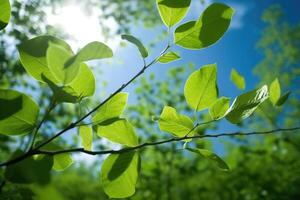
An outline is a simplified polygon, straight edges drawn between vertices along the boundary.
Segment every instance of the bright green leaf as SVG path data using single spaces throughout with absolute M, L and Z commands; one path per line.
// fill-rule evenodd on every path
M 27 72 L 33 77 L 39 81 L 44 82 L 45 82 L 42 77 L 42 75 L 46 77 L 50 80 L 55 83 L 59 83 L 53 75 L 48 67 L 46 56 L 47 51 L 50 41 L 52 44 L 56 44 L 61 46 L 66 50 L 71 53 L 72 53 L 72 51 L 70 47 L 67 43 L 62 40 L 59 39 L 52 36 L 45 35 L 43 36 L 39 36 L 29 40 L 22 43 L 18 46 L 18 50 L 20 55 L 20 59 L 22 64 Z
M 276 105 L 276 104 L 280 97 L 281 93 L 281 89 L 280 84 L 277 78 L 271 83 L 271 84 L 269 88 L 269 97 L 270 101 L 274 104 L 272 105 Z
M 279 98 L 277 102 L 276 101 L 276 106 L 282 106 L 286 101 L 289 97 L 289 95 L 292 93 L 289 91 L 287 92 Z
M 88 151 L 92 150 L 92 146 L 93 136 L 92 128 L 89 126 L 80 126 L 79 129 L 79 133 L 81 140 L 81 144 L 85 150 L 90 150 Z
M 230 77 L 231 81 L 235 84 L 237 88 L 241 89 L 239 90 L 244 90 L 245 88 L 245 81 L 244 77 L 240 74 L 234 69 L 231 70 L 231 75 Z
M 9 0 L 1 0 L 0 3 L 0 30 L 4 29 L 7 25 L 9 22 L 11 14 L 11 9 L 10 5 Z
M 234 11 L 231 7 L 220 3 L 213 3 L 206 9 L 197 21 L 191 21 L 181 25 L 175 29 L 175 44 L 176 44 L 185 48 L 192 49 L 199 49 L 210 46 L 218 41 L 224 34 L 228 28 L 230 24 L 231 19 L 233 15 Z
M 138 139 L 134 129 L 132 125 L 125 119 L 111 119 L 113 120 L 108 120 L 104 122 L 103 122 L 97 126 L 97 132 L 98 136 L 106 138 L 111 141 L 114 142 L 131 147 L 134 146 L 138 145 Z
M 160 130 L 165 131 L 179 137 L 182 137 L 188 134 L 190 136 L 194 134 L 189 132 L 194 128 L 193 122 L 190 118 L 184 115 L 182 115 L 178 114 L 174 108 L 167 106 L 165 106 L 159 118 L 158 122 Z
M 125 34 L 121 36 L 121 38 L 128 41 L 132 43 L 138 47 L 139 51 L 141 54 L 143 58 L 149 57 L 148 56 L 148 52 L 147 50 L 141 42 L 135 37 L 131 35 L 127 35 Z
M 213 162 L 221 169 L 225 171 L 226 171 L 230 170 L 229 166 L 226 163 L 226 162 L 217 155 L 214 153 L 208 150 L 204 149 L 197 149 L 185 148 L 191 152 L 198 154 L 207 159 L 208 159 Z
M 209 109 L 209 112 L 212 119 L 215 120 L 223 118 L 228 110 L 230 105 L 230 99 L 225 97 L 222 97 L 215 101 Z
M 211 65 L 206 65 L 190 75 L 187 80 L 185 84 L 184 91 L 184 95 L 189 106 L 195 110 L 198 111 L 208 108 L 217 100 L 218 92 L 216 83 L 217 73 L 217 69 L 216 64 L 209 64 Z
M 65 68 L 73 68 L 74 66 L 78 66 L 83 62 L 89 61 L 91 60 L 98 59 L 109 58 L 113 56 L 113 52 L 112 51 L 108 46 L 103 43 L 95 41 L 93 42 L 92 42 L 83 47 L 79 52 L 68 60 L 65 64 Z
M 135 192 L 135 186 L 137 182 L 140 164 L 140 159 L 137 153 L 132 151 L 132 152 L 123 153 L 119 154 L 111 154 L 104 162 L 102 166 L 101 173 L 101 180 L 105 193 L 111 198 L 124 198 L 132 196 Z
M 243 94 L 237 97 L 232 104 L 226 117 L 227 120 L 235 124 L 240 122 L 251 115 L 261 103 L 265 101 L 268 97 L 268 87 L 265 85 L 260 88 Z
M 192 0 L 157 0 L 157 6 L 159 11 L 160 17 L 161 15 L 162 20 L 167 27 L 171 27 L 179 22 L 183 19 L 187 12 L 189 8 L 191 1 Z
M 168 52 L 166 53 L 160 57 L 159 57 L 158 61 L 161 63 L 167 63 L 180 59 L 180 57 L 177 53 L 173 52 Z
M 47 155 L 42 158 L 38 160 L 33 159 L 33 157 L 29 157 L 21 161 L 14 164 L 10 165 L 5 169 L 5 174 L 4 172 L 5 179 L 11 182 L 16 183 L 26 184 L 31 183 L 47 184 L 49 182 L 50 178 L 50 171 L 52 167 L 53 163 L 53 159 L 52 156 Z M 16 151 L 12 157 L 14 158 L 23 154 L 25 153 L 21 151 Z
M 109 119 L 115 118 L 120 116 L 123 112 L 126 106 L 128 98 L 128 93 L 120 92 L 113 97 L 97 110 L 95 115 L 93 116 L 92 120 L 94 124 L 97 124 Z
M 93 73 L 85 63 L 81 63 L 79 72 L 75 78 L 71 83 L 66 86 L 58 86 L 49 80 L 48 81 L 46 77 L 43 77 L 45 82 L 47 83 L 52 90 L 54 94 L 55 100 L 58 102 L 64 102 L 75 103 L 80 102 L 83 98 L 92 96 L 94 94 L 95 90 L 95 79 Z
M 50 42 L 47 51 L 46 55 L 47 61 L 48 66 L 53 75 L 60 84 L 67 84 L 71 82 L 77 74 L 78 73 L 78 69 L 74 64 L 74 67 L 65 68 L 64 65 L 65 63 L 73 54 L 65 49 L 60 45 L 54 44 Z
M 17 91 L 11 90 L 0 89 L 0 134 L 11 135 L 18 135 L 25 134 L 31 132 L 35 128 L 37 119 L 39 112 L 39 108 L 37 104 L 28 96 Z

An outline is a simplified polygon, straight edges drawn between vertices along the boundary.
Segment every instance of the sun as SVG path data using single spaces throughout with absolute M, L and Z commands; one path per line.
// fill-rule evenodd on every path
M 70 36 L 67 40 L 70 45 L 75 49 L 81 48 L 86 44 L 92 41 L 99 41 L 104 42 L 104 38 L 99 23 L 99 15 L 101 14 L 101 10 L 97 8 L 93 8 L 88 14 L 84 12 L 83 8 L 79 5 L 69 4 L 56 9 L 55 8 L 55 12 L 49 11 L 51 10 L 46 11 L 47 17 L 47 22 L 48 24 L 61 29 Z M 110 19 L 106 19 L 103 24 L 109 25 L 109 28 L 114 32 L 117 28 L 117 24 L 114 20 Z M 109 40 L 105 42 L 113 49 L 116 45 L 115 40 Z

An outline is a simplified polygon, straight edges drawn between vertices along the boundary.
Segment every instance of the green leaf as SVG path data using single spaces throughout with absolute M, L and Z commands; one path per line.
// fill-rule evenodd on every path
M 159 11 L 160 17 L 161 15 L 162 20 L 167 27 L 171 27 L 179 22 L 183 19 L 187 12 L 189 8 L 191 0 L 157 0 L 157 6 Z
M 11 165 L 7 166 L 4 173 L 5 179 L 11 182 L 16 183 L 26 184 L 30 183 L 34 183 L 36 182 L 40 184 L 47 184 L 50 180 L 50 171 L 52 167 L 53 163 L 53 159 L 52 156 L 45 155 L 42 159 L 36 160 L 32 158 L 34 157 L 29 157 L 21 161 Z M 19 150 L 13 154 L 12 158 L 14 158 L 23 154 L 25 153 Z
M 237 88 L 241 89 L 239 90 L 244 90 L 245 88 L 245 81 L 244 77 L 240 74 L 234 69 L 231 70 L 231 75 L 230 77 L 231 81 L 235 84 Z
M 119 117 L 123 112 L 126 106 L 128 98 L 128 93 L 120 92 L 114 96 L 96 111 L 96 113 L 93 117 L 92 120 L 94 124 L 97 124 L 107 120 L 110 119 Z
M 217 75 L 217 69 L 216 64 L 209 64 L 211 65 L 206 65 L 201 68 L 190 75 L 187 80 L 185 84 L 184 91 L 184 95 L 189 106 L 193 109 L 197 111 L 199 111 L 210 107 L 217 99 L 218 94 L 216 81 Z
M 55 83 L 60 83 L 54 77 L 51 72 L 48 66 L 46 56 L 47 51 L 50 41 L 52 44 L 56 44 L 61 46 L 66 50 L 71 53 L 72 53 L 72 51 L 70 47 L 67 43 L 62 40 L 59 39 L 52 36 L 45 35 L 43 36 L 39 36 L 29 40 L 22 43 L 18 46 L 18 50 L 20 55 L 20 59 L 22 64 L 27 72 L 28 73 L 37 80 L 41 82 L 45 82 L 42 77 L 42 75 L 46 77 L 50 80 Z
M 89 126 L 80 126 L 79 129 L 79 133 L 81 140 L 81 144 L 85 150 L 90 150 L 88 151 L 92 150 L 92 146 L 93 136 L 92 128 Z
M 276 106 L 282 106 L 286 101 L 289 97 L 289 95 L 292 93 L 289 91 L 287 92 L 279 98 L 277 102 L 276 101 Z
M 277 78 L 271 83 L 269 90 L 269 94 L 270 92 L 269 97 L 270 101 L 274 104 L 272 105 L 276 105 L 278 100 L 279 100 L 281 93 L 281 89 L 280 84 Z
M 0 89 L 0 134 L 11 135 L 18 135 L 25 134 L 31 132 L 35 128 L 37 119 L 39 112 L 39 108 L 37 104 L 28 96 L 22 93 L 12 90 Z
M 268 87 L 265 85 L 260 88 L 243 94 L 237 97 L 232 104 L 227 115 L 226 114 L 226 119 L 232 123 L 235 124 L 240 122 L 251 115 L 261 103 L 265 101 L 268 97 Z
M 103 43 L 95 41 L 93 42 L 92 42 L 83 47 L 79 52 L 68 60 L 65 64 L 65 68 L 71 68 L 75 66 L 79 66 L 82 62 L 90 61 L 91 60 L 98 59 L 109 58 L 113 56 L 113 52 L 112 51 L 108 46 Z
M 209 110 L 210 115 L 213 120 L 217 120 L 223 118 L 228 110 L 230 105 L 230 99 L 225 97 L 222 97 L 213 103 Z
M 107 159 L 103 163 L 101 171 L 101 180 L 105 193 L 111 198 L 124 198 L 132 196 L 135 192 L 135 186 L 137 182 L 140 164 L 140 159 L 138 153 L 131 151 L 133 152 L 129 152 L 118 154 L 113 154 L 109 155 Z
M 48 66 L 53 75 L 59 83 L 64 85 L 70 83 L 78 73 L 78 67 L 75 65 L 72 67 L 65 68 L 64 66 L 65 62 L 74 54 L 69 51 L 65 49 L 60 45 L 54 44 L 50 42 L 47 51 L 46 55 L 47 61 Z
M 159 118 L 158 122 L 160 130 L 165 131 L 179 137 L 182 137 L 188 134 L 190 136 L 194 134 L 193 131 L 191 134 L 190 132 L 193 128 L 194 127 L 193 122 L 190 118 L 184 115 L 182 115 L 178 114 L 174 108 L 167 106 L 165 106 Z
M 130 147 L 138 145 L 138 139 L 134 129 L 132 125 L 125 119 L 114 119 L 112 120 L 108 120 L 104 122 L 103 122 L 97 126 L 97 132 L 98 136 L 107 138 L 109 140 L 120 144 L 125 145 Z
M 53 166 L 52 168 L 57 171 L 62 171 L 69 167 L 73 162 L 73 160 L 70 153 L 60 153 L 62 154 L 57 154 L 53 156 Z M 56 151 L 63 150 L 63 148 L 58 145 L 54 143 L 49 143 L 41 148 L 41 150 L 50 151 Z
M 11 14 L 11 9 L 10 5 L 9 0 L 1 0 L 0 3 L 0 30 L 4 29 L 7 25 L 9 22 Z
M 89 97 L 93 95 L 95 91 L 95 79 L 93 73 L 85 63 L 81 63 L 80 66 L 80 70 L 79 72 L 73 81 L 69 84 L 65 86 L 58 86 L 45 77 L 43 77 L 44 80 L 49 86 L 52 90 L 54 94 L 54 97 L 57 102 L 63 102 L 76 103 L 80 102 L 83 98 Z
M 180 59 L 180 57 L 177 53 L 173 52 L 168 52 L 166 53 L 160 57 L 159 57 L 158 61 L 161 63 L 167 63 Z
M 226 162 L 217 155 L 214 153 L 208 150 L 204 149 L 200 149 L 196 148 L 198 149 L 185 148 L 191 152 L 198 154 L 207 159 L 208 159 L 213 162 L 221 169 L 225 171 L 231 170 L 230 169 L 229 167 L 226 163 Z
M 199 49 L 210 46 L 218 41 L 224 34 L 228 28 L 230 24 L 231 19 L 233 15 L 234 11 L 231 7 L 220 3 L 213 3 L 204 11 L 197 21 L 190 21 L 177 27 L 175 31 L 175 44 L 188 49 Z
M 128 41 L 132 43 L 138 47 L 139 51 L 143 58 L 149 57 L 148 56 L 148 52 L 147 50 L 141 42 L 135 37 L 131 35 L 129 35 L 123 34 L 125 35 L 121 35 L 121 38 Z

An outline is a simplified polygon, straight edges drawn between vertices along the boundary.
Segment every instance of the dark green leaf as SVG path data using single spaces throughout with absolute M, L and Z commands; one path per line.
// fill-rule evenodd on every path
M 121 38 L 128 41 L 132 43 L 138 47 L 139 51 L 141 54 L 143 58 L 149 57 L 148 56 L 148 52 L 147 50 L 141 42 L 135 37 L 131 35 L 127 35 L 125 34 L 121 36 Z
M 25 134 L 31 132 L 35 128 L 37 119 L 39 112 L 39 108 L 35 102 L 28 96 L 17 91 L 11 90 L 0 89 L 0 134 L 11 135 L 18 135 Z
M 289 91 L 287 92 L 279 98 L 276 104 L 276 106 L 282 106 L 286 101 L 289 97 L 289 95 L 292 93 Z

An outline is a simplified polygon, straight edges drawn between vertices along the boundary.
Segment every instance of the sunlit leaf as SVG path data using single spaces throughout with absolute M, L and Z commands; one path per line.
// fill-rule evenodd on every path
M 120 116 L 123 112 L 126 106 L 128 98 L 128 93 L 120 92 L 113 97 L 97 110 L 95 115 L 93 116 L 92 120 L 94 124 L 97 124 L 109 119 L 115 118 Z
M 191 0 L 157 0 L 157 6 L 159 11 L 160 17 L 161 15 L 162 20 L 167 27 L 171 27 L 179 22 L 183 19 L 187 12 L 189 8 Z
M 132 196 L 135 192 L 135 186 L 137 182 L 139 170 L 139 165 L 140 159 L 138 153 L 132 151 L 132 152 L 123 153 L 119 154 L 111 154 L 104 162 L 102 166 L 101 173 L 101 180 L 105 193 L 111 198 L 124 198 Z
M 55 100 L 58 102 L 64 102 L 75 103 L 79 102 L 84 98 L 89 97 L 93 95 L 95 91 L 95 79 L 93 73 L 85 63 L 81 63 L 80 67 L 80 71 L 71 83 L 65 86 L 58 86 L 54 83 L 49 80 L 48 81 L 46 77 L 43 77 L 45 82 L 47 83 L 52 90 L 54 94 Z
M 167 63 L 180 59 L 180 57 L 177 53 L 173 52 L 168 52 L 166 53 L 160 57 L 159 57 L 158 61 L 161 63 Z
M 149 57 L 148 56 L 148 52 L 147 50 L 141 42 L 135 37 L 131 35 L 127 35 L 125 34 L 121 36 L 121 38 L 128 41 L 132 43 L 138 47 L 139 51 L 141 54 L 143 58 Z
M 9 0 L 1 0 L 0 3 L 0 30 L 4 29 L 7 25 L 9 22 L 11 14 L 11 9 L 10 5 Z
M 111 141 L 114 142 L 124 145 L 129 146 L 134 146 L 138 145 L 138 139 L 133 126 L 125 119 L 111 119 L 113 120 L 108 120 L 103 122 L 97 126 L 97 132 L 98 136 L 106 138 Z
M 269 97 L 270 101 L 274 104 L 272 105 L 276 105 L 276 104 L 280 97 L 281 93 L 281 89 L 280 84 L 277 78 L 271 83 L 271 84 L 269 88 Z
M 83 62 L 84 62 L 97 59 L 109 58 L 113 56 L 113 52 L 112 51 L 108 46 L 101 42 L 93 41 L 95 42 L 92 42 L 83 47 L 79 52 L 68 60 L 65 64 L 65 68 L 73 68 L 74 66 L 78 66 Z
M 222 97 L 215 101 L 209 109 L 209 111 L 211 118 L 215 120 L 223 118 L 228 110 L 230 105 L 230 99 L 225 97 Z
M 21 62 L 27 72 L 33 77 L 39 81 L 44 82 L 45 82 L 42 77 L 42 74 L 54 83 L 59 83 L 53 75 L 48 67 L 46 56 L 46 54 L 50 41 L 52 44 L 56 44 L 61 46 L 66 50 L 71 53 L 72 53 L 72 51 L 70 47 L 67 43 L 62 40 L 59 39 L 52 36 L 45 35 L 43 36 L 39 36 L 21 43 L 18 47 Z
M 37 119 L 39 112 L 39 108 L 37 104 L 28 96 L 22 93 L 12 90 L 0 89 L 0 134 L 11 135 L 18 135 L 25 134 L 31 132 L 35 128 Z
M 185 48 L 192 49 L 199 49 L 210 46 L 219 40 L 224 34 L 228 28 L 230 24 L 231 19 L 233 15 L 234 11 L 232 8 L 224 4 L 218 3 L 213 3 L 206 9 L 197 21 L 190 21 L 181 25 L 175 29 L 175 44 L 176 44 Z
M 74 54 L 65 49 L 60 45 L 55 44 L 50 42 L 47 51 L 46 55 L 48 68 L 49 68 L 52 73 L 52 74 L 60 84 L 67 84 L 71 82 L 77 74 L 79 70 L 78 71 L 78 67 L 74 65 L 73 67 L 65 68 L 64 66 L 65 62 Z
M 49 182 L 50 178 L 50 171 L 52 167 L 53 163 L 53 159 L 52 156 L 47 156 L 47 155 L 42 158 L 38 160 L 36 160 L 31 157 L 29 157 L 21 161 L 14 164 L 10 165 L 5 169 L 5 174 L 4 172 L 5 179 L 11 182 L 16 183 L 33 183 L 46 184 Z M 20 151 L 16 151 L 12 157 L 14 158 L 20 155 L 24 154 L 24 152 Z
M 276 106 L 281 106 L 286 102 L 289 97 L 289 95 L 292 93 L 289 91 L 287 92 L 279 98 L 277 102 L 276 101 Z
M 239 90 L 244 90 L 245 88 L 245 81 L 244 77 L 240 74 L 234 69 L 231 70 L 231 75 L 230 77 L 231 81 L 235 84 L 237 88 L 241 89 Z
M 236 124 L 247 118 L 255 111 L 258 106 L 268 98 L 268 87 L 265 85 L 260 88 L 243 94 L 237 97 L 232 104 L 227 115 L 226 114 L 226 119 L 232 123 Z
M 81 140 L 81 144 L 85 150 L 92 150 L 92 146 L 93 136 L 92 128 L 89 126 L 80 126 L 79 129 L 79 133 Z
M 209 64 L 211 65 L 206 65 L 201 68 L 190 75 L 187 80 L 185 84 L 184 91 L 184 95 L 187 102 L 190 107 L 195 110 L 198 111 L 208 108 L 217 100 L 218 93 L 217 88 L 216 82 L 217 74 L 217 69 L 216 64 Z
M 185 148 L 191 152 L 198 154 L 207 159 L 208 159 L 213 162 L 221 169 L 225 171 L 228 171 L 230 168 L 229 167 L 224 160 L 219 157 L 219 156 L 214 153 L 210 151 L 205 149 L 201 149 L 197 148 L 198 149 Z
M 190 132 L 193 128 L 194 127 L 193 122 L 190 118 L 184 115 L 182 115 L 178 114 L 174 108 L 167 106 L 165 106 L 159 118 L 158 122 L 160 130 L 165 131 L 172 134 L 176 136 L 182 137 L 188 134 L 190 135 L 188 136 L 192 136 L 195 133 L 190 133 Z

